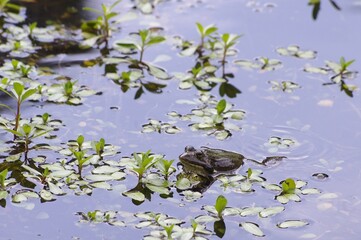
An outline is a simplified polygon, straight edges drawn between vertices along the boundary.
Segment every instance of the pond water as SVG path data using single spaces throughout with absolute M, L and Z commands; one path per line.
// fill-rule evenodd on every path
M 21 103 L 21 121 L 14 141 L 16 102 L 5 93 L 1 94 L 0 129 L 0 194 L 2 239 L 167 239 L 166 228 L 170 239 L 258 239 L 360 239 L 361 191 L 357 184 L 361 177 L 359 158 L 361 154 L 361 105 L 357 72 L 360 68 L 361 36 L 357 30 L 361 21 L 361 1 L 325 1 L 286 1 L 236 0 L 132 1 L 124 0 L 111 9 L 112 1 L 55 1 L 15 1 L 10 3 L 22 6 L 19 14 L 11 4 L 0 6 L 1 30 L 1 87 L 9 92 L 20 84 L 38 90 Z M 188 144 L 198 149 L 202 146 L 233 151 L 260 162 L 268 156 L 286 156 L 275 166 L 260 166 L 248 161 L 235 173 L 215 176 L 214 182 L 196 192 L 189 184 L 195 179 L 184 176 L 178 158 Z M 85 27 L 84 22 L 97 19 L 102 3 L 112 12 L 120 13 L 110 19 L 111 35 L 91 28 L 93 21 Z M 145 49 L 143 59 L 139 62 L 139 53 L 130 37 L 139 39 L 143 33 L 153 41 Z M 142 167 L 131 157 L 134 152 L 146 159 L 148 149 L 154 154 L 141 177 L 136 174 Z M 28 152 L 20 129 L 25 125 L 35 128 L 31 134 Z M 169 178 L 162 172 L 162 158 L 173 161 Z M 209 31 L 202 46 L 196 23 L 200 23 Z M 227 208 L 219 214 L 210 206 L 221 205 L 223 195 L 227 200 Z M 107 145 L 98 155 L 91 141 L 101 144 L 102 137 Z M 53 122 L 33 118 L 44 113 L 50 114 Z M 74 83 L 68 95 L 64 94 L 65 83 Z M 224 42 L 231 43 L 223 63 Z M 34 22 L 38 25 L 30 32 L 28 25 Z M 80 135 L 84 136 L 85 142 L 79 147 Z M 118 20 L 125 15 L 129 21 Z M 83 7 L 94 8 L 87 12 Z M 292 185 L 296 180 L 296 190 Z

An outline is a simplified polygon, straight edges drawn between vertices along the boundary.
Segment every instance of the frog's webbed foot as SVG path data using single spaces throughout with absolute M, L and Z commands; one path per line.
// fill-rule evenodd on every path
M 284 156 L 269 156 L 271 157 L 267 157 L 261 162 L 252 159 L 248 159 L 247 157 L 247 160 L 252 162 L 253 163 L 257 165 L 261 165 L 267 167 L 274 167 L 279 165 L 284 158 L 288 158 Z
M 284 156 L 270 156 L 272 157 L 267 157 L 262 161 L 262 165 L 269 167 L 274 167 L 279 165 L 283 159 L 288 158 Z

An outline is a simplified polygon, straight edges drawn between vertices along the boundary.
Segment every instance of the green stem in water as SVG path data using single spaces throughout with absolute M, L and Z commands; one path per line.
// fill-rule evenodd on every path
M 13 130 L 16 131 L 18 130 L 20 118 L 20 103 L 21 105 L 20 99 L 18 99 L 17 104 L 17 110 L 15 118 L 15 126 Z M 14 133 L 14 140 L 16 139 L 16 135 Z

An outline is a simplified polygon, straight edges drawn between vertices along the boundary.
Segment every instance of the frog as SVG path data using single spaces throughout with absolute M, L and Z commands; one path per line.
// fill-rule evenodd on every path
M 184 172 L 191 172 L 207 178 L 218 174 L 227 173 L 233 173 L 239 168 L 244 165 L 245 160 L 250 161 L 258 165 L 266 166 L 275 165 L 281 160 L 286 157 L 281 156 L 269 157 L 266 158 L 261 162 L 251 159 L 245 157 L 239 153 L 226 150 L 206 147 L 203 146 L 199 149 L 197 149 L 192 146 L 185 146 L 185 152 L 180 155 L 179 158 L 180 162 L 183 166 Z
M 192 146 L 185 146 L 185 152 L 179 156 L 180 161 L 183 166 L 185 172 L 192 172 L 202 176 L 207 177 L 220 173 L 232 172 L 236 170 L 241 167 L 244 163 L 245 157 L 241 154 L 234 152 L 226 150 L 213 148 L 203 147 L 200 149 L 196 149 Z

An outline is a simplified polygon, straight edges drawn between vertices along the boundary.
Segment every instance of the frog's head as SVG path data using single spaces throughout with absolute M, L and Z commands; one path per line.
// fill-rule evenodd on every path
M 201 169 L 209 174 L 213 173 L 214 170 L 212 166 L 210 165 L 206 155 L 202 150 L 198 150 L 196 149 L 192 146 L 188 146 L 186 147 L 185 148 L 185 152 L 180 155 L 179 157 L 180 161 L 187 169 L 188 170 L 192 171 L 201 170 Z
M 205 154 L 200 150 L 195 149 L 193 146 L 186 146 L 185 148 L 185 152 L 180 155 L 179 158 L 181 161 L 181 162 L 185 161 L 187 162 L 191 162 L 204 161 L 205 159 Z

